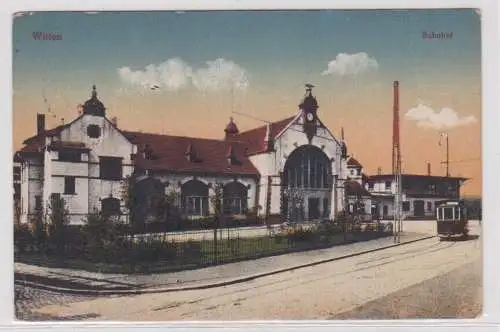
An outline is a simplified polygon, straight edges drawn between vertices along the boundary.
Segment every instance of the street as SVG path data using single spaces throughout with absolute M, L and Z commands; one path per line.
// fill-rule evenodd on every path
M 482 283 L 480 228 L 475 222 L 471 226 L 470 239 L 450 241 L 440 241 L 434 238 L 319 265 L 277 274 L 244 283 L 218 288 L 168 293 L 88 299 L 77 302 L 46 305 L 33 312 L 39 315 L 62 319 L 76 317 L 91 320 L 148 321 L 194 320 L 242 320 L 368 318 L 382 314 L 373 310 L 390 304 L 392 312 L 384 311 L 383 316 L 372 318 L 467 317 L 474 317 L 480 313 L 481 303 Z M 422 223 L 412 227 L 429 227 Z M 423 314 L 423 308 L 434 307 Z M 457 293 L 463 296 L 457 300 Z M 413 310 L 407 310 L 411 303 Z

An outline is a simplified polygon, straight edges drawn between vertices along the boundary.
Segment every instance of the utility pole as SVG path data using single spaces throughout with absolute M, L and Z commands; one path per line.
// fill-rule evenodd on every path
M 449 137 L 447 133 L 446 138 L 446 177 L 448 177 L 450 176 L 449 169 Z
M 394 177 L 395 188 L 394 203 L 394 227 L 393 231 L 394 235 L 394 243 L 400 243 L 400 233 L 402 229 L 401 220 L 401 206 L 402 202 L 401 187 L 401 161 L 400 138 L 399 109 L 399 82 L 394 80 L 393 85 L 393 124 L 392 157 L 392 170 Z
M 443 136 L 445 137 L 446 151 L 446 160 L 441 162 L 441 164 L 445 164 L 446 166 L 446 177 L 449 177 L 450 175 L 449 167 L 450 163 L 449 154 L 450 154 L 449 147 L 449 137 L 448 133 L 446 133 L 442 132 L 440 138 L 439 145 L 441 145 L 441 140 Z

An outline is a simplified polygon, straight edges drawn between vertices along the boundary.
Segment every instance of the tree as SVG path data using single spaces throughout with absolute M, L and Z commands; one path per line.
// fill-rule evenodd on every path
M 65 242 L 66 230 L 68 225 L 70 221 L 68 215 L 69 213 L 66 207 L 66 203 L 64 199 L 60 197 L 53 197 L 47 207 L 47 232 L 50 240 L 54 242 L 57 248 L 61 248 Z
M 128 214 L 128 220 L 130 225 L 136 225 L 136 209 L 137 205 L 136 188 L 136 181 L 135 177 L 131 176 L 127 176 L 122 182 L 122 186 L 121 197 L 125 204 Z
M 87 254 L 93 257 L 99 257 L 103 255 L 112 256 L 114 251 L 117 249 L 120 243 L 122 234 L 121 229 L 122 224 L 117 220 L 99 211 L 96 210 L 87 216 L 83 228 L 86 240 Z
M 223 185 L 220 183 L 216 183 L 214 186 L 214 193 L 210 196 L 210 200 L 212 205 L 214 209 L 214 250 L 215 262 L 219 261 L 218 260 L 217 253 L 217 232 L 221 221 L 222 213 L 223 188 Z
M 163 213 L 164 219 L 170 224 L 175 223 L 176 227 L 181 215 L 180 206 L 180 202 L 181 196 L 179 192 L 176 188 L 172 188 L 164 195 L 163 201 L 164 205 L 163 208 Z

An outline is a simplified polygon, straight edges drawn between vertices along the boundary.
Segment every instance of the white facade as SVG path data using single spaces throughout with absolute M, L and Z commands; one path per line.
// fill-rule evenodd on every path
M 22 179 L 21 191 L 22 213 L 21 222 L 28 222 L 35 214 L 38 208 L 46 209 L 49 204 L 51 195 L 58 194 L 64 199 L 68 211 L 71 224 L 81 224 L 92 211 L 101 209 L 100 201 L 110 196 L 121 198 L 122 184 L 121 180 L 111 180 L 101 179 L 99 171 L 99 157 L 117 157 L 122 159 L 122 171 L 123 177 L 130 175 L 133 169 L 130 158 L 136 148 L 104 117 L 89 115 L 83 115 L 61 130 L 59 134 L 46 137 L 44 146 L 42 146 L 43 158 L 39 156 L 24 156 L 21 169 Z M 51 144 L 77 142 L 82 143 L 91 148 L 87 150 L 81 150 L 80 161 L 69 161 L 59 160 L 59 151 L 50 149 Z M 99 138 L 89 138 L 86 128 L 90 125 L 99 126 L 101 134 Z M 74 192 L 66 192 L 65 181 L 69 178 L 74 179 Z
M 459 187 L 462 179 L 456 178 L 450 178 L 416 175 L 401 175 L 404 177 L 415 177 L 422 178 L 421 182 L 432 180 L 432 183 L 438 184 L 450 181 L 456 182 L 456 193 L 449 193 L 445 191 L 440 194 L 435 192 L 435 187 L 431 194 L 428 189 L 418 189 L 413 188 L 410 181 L 402 189 L 402 208 L 403 218 L 423 218 L 427 219 L 435 217 L 435 210 L 436 202 L 451 199 L 459 199 Z M 374 199 L 377 203 L 378 213 L 381 218 L 393 218 L 394 214 L 394 196 L 396 193 L 395 181 L 393 177 L 388 175 L 381 178 L 374 176 L 364 184 L 365 188 L 372 194 Z
M 140 155 L 143 147 L 135 143 L 106 118 L 103 106 L 94 90 L 92 98 L 85 103 L 83 114 L 69 124 L 47 131 L 42 130 L 38 135 L 25 141 L 26 146 L 20 151 L 21 161 L 21 223 L 29 222 L 40 208 L 46 209 L 54 194 L 64 199 L 71 223 L 75 225 L 82 224 L 90 213 L 101 210 L 103 200 L 111 197 L 120 200 L 122 220 L 127 220 L 127 213 L 122 198 L 123 180 L 137 170 L 136 156 Z M 268 149 L 246 156 L 256 170 L 255 174 L 245 173 L 225 174 L 228 164 L 220 166 L 220 172 L 205 173 L 201 172 L 158 170 L 152 173 L 141 173 L 142 178 L 154 178 L 164 185 L 166 191 L 180 192 L 183 185 L 192 180 L 197 180 L 208 187 L 209 196 L 213 195 L 215 184 L 237 183 L 245 188 L 246 196 L 245 206 L 250 210 L 255 210 L 261 215 L 279 215 L 283 213 L 284 195 L 282 182 L 287 162 L 294 153 L 307 148 L 314 150 L 318 157 L 325 161 L 321 167 L 326 167 L 323 174 L 324 178 L 317 179 L 319 186 L 304 187 L 302 191 L 304 201 L 303 212 L 307 219 L 312 210 L 322 211 L 324 215 L 314 215 L 314 219 L 321 218 L 333 219 L 336 212 L 343 209 L 346 201 L 343 184 L 351 176 L 343 149 L 344 143 L 336 139 L 317 117 L 314 121 L 315 133 L 312 138 L 304 133 L 305 110 L 301 109 L 296 116 L 271 137 L 272 141 Z M 109 178 L 102 169 L 102 159 L 120 160 L 117 177 Z M 71 150 L 78 155 L 75 160 L 63 156 L 63 151 Z M 210 200 L 200 200 L 199 204 L 209 204 L 208 212 L 213 214 L 213 207 Z M 319 172 L 315 164 L 310 166 L 311 172 Z M 170 156 L 162 156 L 167 162 Z M 164 135 L 163 140 L 170 139 Z
M 258 170 L 261 176 L 259 186 L 260 186 L 258 204 L 262 207 L 261 214 L 266 214 L 266 205 L 270 202 L 270 208 L 269 215 L 281 214 L 281 175 L 285 170 L 285 166 L 287 159 L 296 150 L 306 146 L 314 146 L 323 152 L 330 162 L 334 181 L 332 190 L 312 189 L 305 189 L 302 191 L 304 195 L 304 213 L 307 217 L 309 213 L 308 202 L 309 198 L 314 198 L 319 199 L 320 203 L 319 210 L 323 210 L 322 201 L 327 198 L 331 206 L 328 218 L 333 219 L 336 212 L 343 208 L 343 190 L 339 184 L 344 180 L 347 173 L 345 170 L 346 166 L 345 161 L 342 157 L 342 154 L 340 142 L 333 136 L 327 128 L 317 127 L 316 134 L 310 142 L 303 131 L 303 124 L 304 120 L 301 110 L 297 115 L 274 139 L 273 149 L 269 152 L 266 152 L 251 156 L 250 159 Z

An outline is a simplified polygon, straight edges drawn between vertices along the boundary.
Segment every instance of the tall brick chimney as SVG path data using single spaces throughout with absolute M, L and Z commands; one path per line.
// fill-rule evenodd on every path
M 37 134 L 43 133 L 45 130 L 45 114 L 37 113 Z

